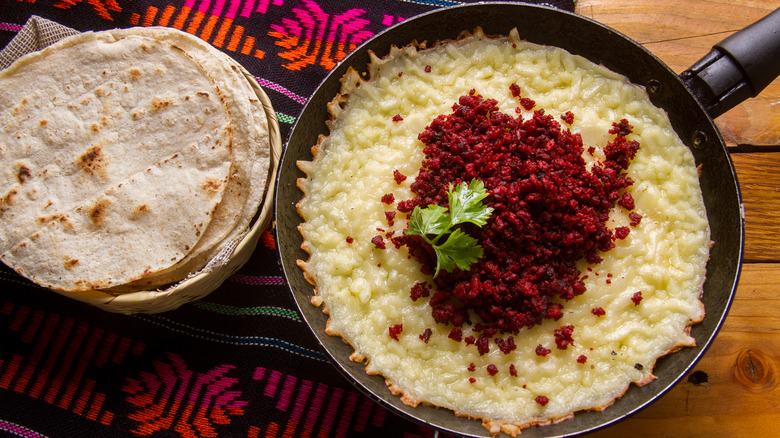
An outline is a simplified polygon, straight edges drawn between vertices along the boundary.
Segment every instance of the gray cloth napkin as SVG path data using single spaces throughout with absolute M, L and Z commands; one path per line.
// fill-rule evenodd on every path
M 11 65 L 15 60 L 24 55 L 42 49 L 67 36 L 78 34 L 79 32 L 73 29 L 47 19 L 34 15 L 33 14 L 17 34 L 0 53 L 0 69 L 4 69 Z

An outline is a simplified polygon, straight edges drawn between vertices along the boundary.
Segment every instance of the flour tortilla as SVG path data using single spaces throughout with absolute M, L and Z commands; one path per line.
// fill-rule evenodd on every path
M 44 227 L 2 255 L 3 262 L 17 267 L 18 272 L 35 280 L 38 284 L 55 289 L 73 288 L 86 290 L 107 288 L 169 265 L 172 261 L 185 255 L 198 240 L 211 220 L 214 210 L 222 198 L 230 166 L 228 161 L 207 167 L 184 166 L 184 155 L 178 155 L 171 159 L 140 172 L 67 213 L 39 219 Z M 197 203 L 200 208 L 181 208 L 181 184 L 197 191 L 189 202 Z M 82 250 L 93 235 L 99 242 L 87 251 Z M 139 242 L 153 242 L 153 245 L 139 245 Z M 170 226 L 174 217 L 178 226 Z
M 176 46 L 150 37 L 128 34 L 118 38 L 108 32 L 89 32 L 61 40 L 43 51 L 26 55 L 0 74 L 0 118 L 5 121 L 0 134 L 0 245 L 0 257 L 8 265 L 42 285 L 61 291 L 78 291 L 128 283 L 171 268 L 192 252 L 215 216 L 237 167 L 232 153 L 236 123 L 213 79 L 195 59 Z M 107 209 L 103 228 L 84 216 L 84 210 L 94 212 L 101 200 L 125 210 Z M 149 226 L 140 226 L 133 208 L 144 206 L 141 211 Z M 92 263 L 84 256 L 99 253 Z
M 127 35 L 142 35 L 175 45 L 198 62 L 213 80 L 231 115 L 231 129 L 234 135 L 232 146 L 233 162 L 235 166 L 223 199 L 210 226 L 194 250 L 180 262 L 168 269 L 146 277 L 120 290 L 125 291 L 159 286 L 179 280 L 203 265 L 223 248 L 219 243 L 232 241 L 242 236 L 256 213 L 267 187 L 270 164 L 270 148 L 267 115 L 249 82 L 248 73 L 227 55 L 201 40 L 181 31 L 165 27 L 146 27 L 114 30 L 109 32 L 118 39 Z

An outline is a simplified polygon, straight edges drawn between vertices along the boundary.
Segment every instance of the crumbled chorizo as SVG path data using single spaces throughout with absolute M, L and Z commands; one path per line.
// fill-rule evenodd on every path
M 450 186 L 476 178 L 483 182 L 489 194 L 484 203 L 494 211 L 487 224 L 481 227 L 466 224 L 464 230 L 477 239 L 484 250 L 484 256 L 466 272 L 459 269 L 439 273 L 429 302 L 436 322 L 460 327 L 470 321 L 470 311 L 478 316 L 483 326 L 481 337 L 491 337 L 498 332 L 516 334 L 524 327 L 532 327 L 547 319 L 557 320 L 562 316 L 565 302 L 585 292 L 584 278 L 575 264 L 582 259 L 594 264 L 603 260 L 599 254 L 615 248 L 614 240 L 628 237 L 628 226 L 612 230 L 607 227 L 610 211 L 618 204 L 630 211 L 634 207 L 633 198 L 625 191 L 634 182 L 624 173 L 640 145 L 625 138 L 633 129 L 625 119 L 615 123 L 609 133 L 616 136 L 603 147 L 605 159 L 596 163 L 588 170 L 583 156 L 584 148 L 580 135 L 562 128 L 559 122 L 539 109 L 526 119 L 501 113 L 494 99 L 485 99 L 472 90 L 468 95 L 461 96 L 450 114 L 437 116 L 418 137 L 425 146 L 422 167 L 410 187 L 415 195 L 412 199 L 400 201 L 395 208 L 402 213 L 409 213 L 417 206 L 448 205 L 447 191 Z M 421 263 L 423 272 L 434 273 L 437 256 L 420 236 L 404 235 L 392 238 L 396 246 L 406 245 L 411 255 Z M 514 83 L 509 89 L 522 106 L 536 104 L 520 95 L 519 87 Z M 560 349 L 572 343 L 570 333 L 556 342 Z M 631 225 L 639 224 L 640 215 L 633 215 Z M 468 343 L 479 342 L 472 336 L 462 338 Z M 575 115 L 570 114 L 563 120 L 568 123 Z

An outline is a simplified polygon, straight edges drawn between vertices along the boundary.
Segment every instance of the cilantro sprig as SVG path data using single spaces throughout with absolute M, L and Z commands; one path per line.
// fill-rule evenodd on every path
M 484 252 L 478 241 L 461 230 L 457 225 L 465 223 L 471 223 L 481 227 L 486 224 L 494 209 L 486 206 L 482 202 L 488 195 L 482 181 L 474 178 L 470 183 L 462 182 L 455 187 L 450 184 L 447 191 L 449 204 L 449 209 L 432 203 L 424 208 L 416 206 L 412 212 L 406 234 L 421 236 L 434 250 L 437 257 L 437 264 L 434 277 L 438 276 L 440 270 L 451 271 L 456 267 L 465 271 L 482 257 Z

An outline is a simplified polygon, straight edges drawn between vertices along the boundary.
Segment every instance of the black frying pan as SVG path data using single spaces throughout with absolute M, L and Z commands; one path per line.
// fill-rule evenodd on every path
M 309 100 L 290 135 L 279 173 L 276 195 L 277 236 L 283 265 L 293 295 L 305 320 L 335 364 L 359 389 L 383 405 L 410 418 L 446 432 L 467 436 L 491 436 L 480 422 L 456 417 L 451 411 L 427 406 L 409 407 L 389 392 L 382 377 L 367 375 L 364 364 L 350 361 L 351 348 L 340 339 L 324 333 L 327 316 L 309 302 L 314 292 L 296 265 L 296 260 L 309 258 L 300 248 L 302 239 L 296 227 L 302 222 L 294 206 L 302 196 L 295 181 L 304 175 L 296 168 L 296 160 L 312 160 L 310 150 L 320 134 L 326 134 L 327 104 L 339 91 L 340 79 L 349 66 L 363 72 L 369 60 L 368 51 L 384 57 L 392 45 L 403 46 L 415 40 L 430 42 L 457 37 L 461 32 L 481 26 L 487 34 L 505 34 L 517 27 L 521 37 L 534 43 L 557 46 L 627 76 L 632 82 L 645 86 L 654 104 L 666 110 L 676 131 L 693 153 L 702 170 L 700 180 L 714 244 L 712 248 L 702 300 L 706 308 L 706 318 L 691 329 L 698 346 L 683 349 L 658 361 L 655 371 L 658 379 L 643 387 L 632 386 L 614 405 L 601 412 L 579 412 L 574 418 L 557 424 L 524 430 L 522 436 L 534 437 L 567 436 L 594 430 L 621 420 L 657 399 L 691 369 L 715 337 L 729 309 L 738 280 L 743 249 L 744 215 L 735 172 L 725 145 L 712 119 L 749 97 L 756 95 L 777 76 L 780 69 L 780 10 L 742 32 L 725 40 L 688 71 L 679 76 L 636 42 L 599 23 L 575 14 L 547 7 L 512 3 L 486 3 L 445 8 L 408 19 L 374 37 L 353 51 L 332 71 Z

